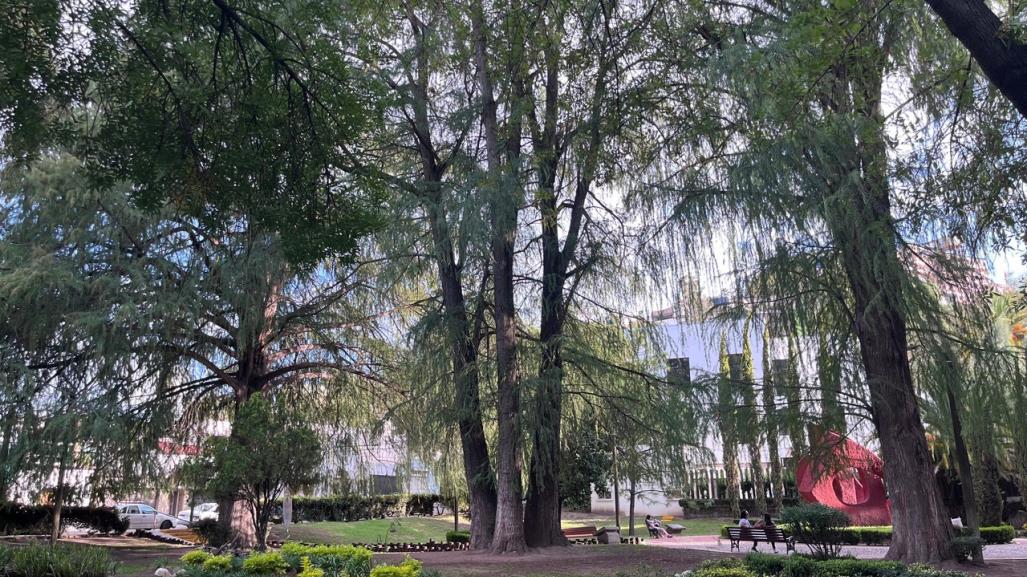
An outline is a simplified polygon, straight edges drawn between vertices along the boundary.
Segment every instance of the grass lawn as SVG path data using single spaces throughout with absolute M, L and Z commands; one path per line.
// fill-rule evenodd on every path
M 390 542 L 426 542 L 430 540 L 437 542 L 445 542 L 445 533 L 453 529 L 453 519 L 449 517 L 403 517 L 349 522 L 325 522 L 293 524 L 287 534 L 283 526 L 277 525 L 272 528 L 272 537 L 276 539 L 299 541 L 313 543 L 367 543 Z M 462 523 L 460 528 L 465 530 L 469 527 Z
M 732 524 L 731 519 L 723 518 L 700 518 L 684 519 L 676 517 L 671 523 L 681 524 L 687 528 L 682 535 L 718 535 L 722 526 L 726 524 Z M 563 528 L 588 526 L 611 526 L 615 525 L 613 516 L 598 515 L 594 517 L 586 516 L 576 516 L 572 519 L 563 519 L 562 524 Z M 644 514 L 635 518 L 635 533 L 639 536 L 649 536 L 644 524 Z M 627 515 L 621 515 L 622 535 L 627 535 L 628 527 Z
M 286 534 L 285 527 L 279 525 L 272 527 L 272 537 L 281 540 L 291 540 L 312 543 L 356 543 L 445 541 L 445 533 L 453 528 L 452 517 L 403 517 L 350 522 L 323 522 L 294 524 Z M 731 523 L 729 519 L 677 519 L 673 522 L 686 526 L 685 535 L 718 535 L 722 525 Z M 587 526 L 614 526 L 613 517 L 604 515 L 590 516 L 577 515 L 572 519 L 565 519 L 562 523 L 564 528 Z M 636 536 L 649 536 L 644 524 L 644 515 L 635 520 Z M 621 525 L 627 535 L 627 517 L 621 516 Z M 461 529 L 468 530 L 468 525 L 462 522 Z

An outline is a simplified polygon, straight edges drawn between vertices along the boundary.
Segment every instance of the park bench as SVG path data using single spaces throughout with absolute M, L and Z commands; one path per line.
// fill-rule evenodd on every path
M 731 527 L 727 529 L 732 551 L 740 548 L 740 542 L 753 542 L 755 548 L 755 544 L 759 542 L 775 543 L 783 543 L 786 548 L 786 554 L 790 551 L 795 552 L 795 542 L 793 538 L 786 535 L 783 530 L 777 527 L 765 528 Z
M 563 533 L 564 537 L 571 541 L 580 540 L 591 539 L 595 537 L 597 530 L 596 526 L 587 526 L 585 527 L 576 527 L 563 529 Z

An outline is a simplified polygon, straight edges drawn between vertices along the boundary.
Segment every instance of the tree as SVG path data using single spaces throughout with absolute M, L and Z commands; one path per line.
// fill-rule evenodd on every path
M 783 494 L 784 490 L 782 469 L 779 451 L 779 420 L 777 416 L 777 407 L 776 392 L 771 360 L 771 341 L 769 328 L 765 326 L 763 332 L 763 355 L 762 362 L 763 376 L 762 399 L 765 416 L 766 435 L 770 464 L 770 483 L 772 495 L 771 508 L 775 511 L 781 511 Z
M 213 473 L 206 488 L 211 494 L 239 496 L 246 503 L 256 531 L 257 550 L 265 550 L 272 515 L 283 492 L 287 487 L 308 485 L 316 480 L 322 463 L 321 444 L 315 432 L 306 424 L 304 416 L 274 398 L 267 399 L 257 392 L 238 408 L 230 437 L 212 437 L 205 446 L 206 459 Z
M 744 435 L 748 450 L 754 490 L 754 500 L 758 511 L 768 511 L 766 495 L 766 486 L 761 448 L 762 442 L 761 432 L 765 430 L 765 419 L 760 419 L 756 397 L 756 382 L 751 345 L 749 340 L 750 332 L 750 323 L 748 318 L 743 326 L 742 335 L 743 341 L 742 346 L 741 371 L 742 375 L 741 392 L 742 402 L 739 414 L 739 421 L 744 427 Z
M 727 488 L 727 495 L 732 513 L 737 518 L 740 513 L 740 484 L 737 452 L 738 448 L 737 419 L 735 411 L 737 406 L 736 389 L 732 375 L 727 346 L 726 335 L 722 334 L 720 342 L 720 370 L 717 380 L 717 418 L 721 438 Z
M 959 40 L 981 67 L 989 79 L 1016 108 L 1022 115 L 1027 116 L 1027 45 L 1024 41 L 1022 26 L 1017 23 L 1018 14 L 1015 5 L 1009 5 L 1010 13 L 1005 15 L 1005 21 L 993 12 L 991 7 L 983 0 L 926 0 L 928 4 L 941 19 L 950 32 Z

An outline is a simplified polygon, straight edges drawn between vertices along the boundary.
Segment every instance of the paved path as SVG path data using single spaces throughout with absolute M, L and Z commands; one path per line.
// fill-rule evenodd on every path
M 715 536 L 681 536 L 671 539 L 649 539 L 645 541 L 646 545 L 659 547 L 695 549 L 725 553 L 730 553 L 730 546 L 727 539 L 718 540 Z M 1019 538 L 1008 544 L 986 546 L 984 553 L 986 559 L 1020 559 L 1027 560 L 1027 539 Z M 887 546 L 845 546 L 842 551 L 842 555 L 851 555 L 858 558 L 871 559 L 883 558 L 887 551 Z M 759 543 L 758 550 L 765 553 L 774 553 L 769 544 Z M 800 553 L 806 550 L 805 546 L 800 544 L 796 547 Z M 743 552 L 747 552 L 751 549 L 751 545 L 747 546 L 743 543 Z M 777 553 L 784 554 L 784 546 L 779 546 Z

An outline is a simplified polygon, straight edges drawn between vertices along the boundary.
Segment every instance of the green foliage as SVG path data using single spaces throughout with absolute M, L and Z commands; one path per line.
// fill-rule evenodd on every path
M 346 521 L 386 518 L 390 512 L 399 513 L 406 509 L 415 509 L 426 510 L 429 502 L 434 506 L 433 496 L 411 495 L 416 505 L 409 505 L 410 501 L 404 502 L 402 495 L 386 495 L 366 496 L 355 494 L 347 494 L 321 497 L 293 497 L 293 518 L 295 522 Z
M 325 570 L 313 566 L 309 558 L 304 556 L 301 561 L 300 571 L 297 573 L 297 577 L 325 577 Z
M 952 539 L 951 544 L 953 555 L 957 562 L 967 562 L 976 557 L 982 557 L 986 541 L 980 537 L 970 536 L 957 536 Z
M 287 486 L 302 486 L 315 481 L 322 461 L 321 444 L 316 434 L 297 412 L 280 399 L 267 400 L 259 392 L 245 402 L 237 412 L 231 436 L 211 438 L 204 449 L 215 473 L 205 489 L 213 495 L 238 495 L 247 503 L 254 521 L 258 548 L 263 548 L 269 529 L 271 517 L 282 493 Z
M 225 527 L 221 525 L 214 519 L 203 519 L 194 523 L 192 527 L 204 544 L 213 547 L 219 547 L 229 542 L 233 539 L 235 532 L 231 527 Z
M 323 545 L 311 546 L 293 542 L 288 542 L 281 548 L 281 554 L 288 564 L 291 570 L 300 571 L 304 557 L 315 567 L 324 570 L 329 577 L 335 577 L 339 575 L 345 575 L 349 577 L 368 577 L 370 573 L 373 554 L 367 548 L 344 545 Z
M 465 531 L 456 530 L 452 531 L 446 531 L 446 542 L 457 543 L 468 543 L 470 540 L 470 531 Z
M 60 543 L 54 546 L 33 544 L 13 548 L 10 553 L 8 566 L 11 572 L 19 577 L 106 577 L 114 572 L 114 565 L 107 550 L 101 547 L 77 546 Z
M 188 552 L 180 557 L 180 560 L 187 565 L 203 565 L 212 555 L 206 551 L 200 550 L 194 550 Z
M 817 560 L 802 555 L 782 556 L 759 553 L 750 553 L 744 560 L 745 564 L 755 575 L 795 577 L 904 577 L 910 574 L 909 569 L 900 562 L 880 560 L 865 560 L 849 558 L 840 559 Z
M 290 566 L 279 552 L 268 552 L 251 554 L 243 560 L 242 568 L 246 573 L 260 575 L 277 575 L 284 574 Z
M 370 577 L 420 577 L 422 565 L 420 561 L 409 557 L 397 566 L 378 565 L 371 570 Z
M 231 569 L 235 566 L 234 556 L 230 554 L 224 554 L 222 555 L 212 555 L 202 562 L 201 566 L 205 571 L 214 572 L 223 572 Z
M 814 557 L 821 559 L 835 557 L 839 554 L 843 542 L 842 529 L 849 525 L 849 520 L 845 513 L 820 504 L 805 504 L 794 507 L 786 508 L 782 511 L 781 518 L 782 523 L 788 525 L 791 531 L 791 535 L 799 542 L 809 546 Z
M 1002 526 L 984 527 L 980 527 L 980 538 L 987 544 L 1001 544 L 1010 543 L 1016 535 L 1015 529 L 1009 525 L 1000 525 Z

